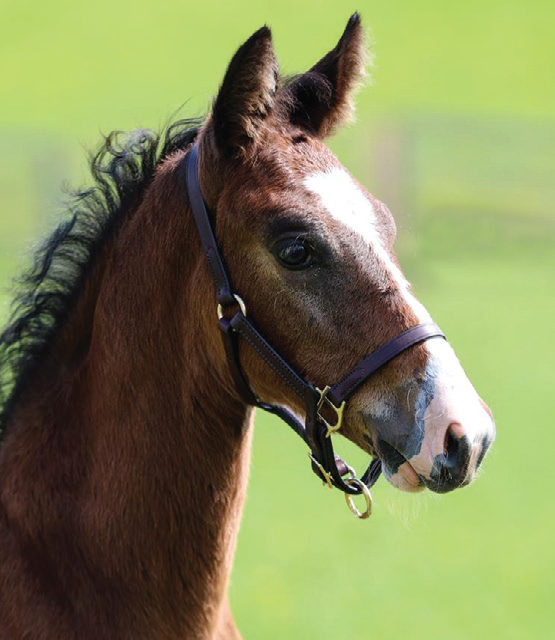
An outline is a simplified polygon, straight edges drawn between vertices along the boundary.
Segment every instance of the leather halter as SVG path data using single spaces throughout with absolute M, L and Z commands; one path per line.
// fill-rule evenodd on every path
M 320 479 L 344 492 L 347 497 L 364 493 L 367 500 L 368 509 L 365 514 L 359 514 L 349 500 L 349 505 L 359 517 L 367 517 L 370 512 L 371 501 L 368 489 L 375 483 L 381 472 L 381 461 L 375 458 L 360 479 L 356 477 L 354 472 L 339 456 L 335 455 L 330 434 L 340 429 L 345 403 L 360 386 L 381 367 L 412 346 L 435 337 L 446 338 L 434 323 L 419 324 L 408 329 L 380 347 L 364 359 L 343 379 L 321 390 L 298 374 L 292 366 L 281 356 L 261 334 L 247 313 L 243 300 L 234 291 L 223 257 L 218 248 L 208 213 L 199 184 L 198 171 L 198 151 L 195 143 L 186 157 L 185 174 L 187 192 L 202 245 L 216 288 L 219 324 L 230 370 L 238 393 L 246 403 L 276 415 L 286 422 L 309 446 L 313 470 Z M 245 340 L 295 393 L 305 405 L 306 415 L 304 424 L 286 408 L 264 402 L 255 395 L 241 366 L 238 345 L 238 338 Z

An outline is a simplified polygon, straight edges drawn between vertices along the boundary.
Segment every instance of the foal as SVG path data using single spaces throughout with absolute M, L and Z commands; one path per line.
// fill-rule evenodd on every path
M 211 113 L 199 127 L 181 122 L 170 129 L 162 143 L 149 132 L 135 132 L 119 148 L 111 138 L 93 162 L 94 187 L 74 200 L 72 220 L 60 226 L 38 254 L 0 345 L 4 389 L 0 459 L 0 639 L 239 639 L 225 595 L 245 491 L 254 411 L 239 396 L 230 373 L 215 320 L 214 288 L 194 224 L 183 179 L 184 161 L 194 141 L 200 158 L 200 185 L 235 286 L 260 330 L 307 380 L 321 387 L 340 379 L 371 351 L 415 324 L 430 321 L 426 310 L 415 300 L 393 254 L 395 226 L 389 211 L 351 177 L 321 141 L 350 117 L 352 92 L 363 76 L 364 50 L 360 20 L 355 13 L 335 48 L 306 73 L 284 82 L 280 78 L 268 28 L 262 28 L 241 46 L 231 61 Z M 495 433 L 491 415 L 468 381 L 446 341 L 431 340 L 404 351 L 358 390 L 347 406 L 341 433 L 379 460 L 389 481 L 401 489 L 446 491 L 470 483 Z M 249 344 L 240 343 L 241 365 L 256 396 L 302 415 L 304 408 L 294 393 Z

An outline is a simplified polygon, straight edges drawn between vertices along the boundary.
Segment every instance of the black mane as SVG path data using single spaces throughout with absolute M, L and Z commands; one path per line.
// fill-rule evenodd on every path
M 195 120 L 179 120 L 160 133 L 141 129 L 125 135 L 117 131 L 106 137 L 100 150 L 91 157 L 90 165 L 93 182 L 92 186 L 71 194 L 67 207 L 69 215 L 42 244 L 35 253 L 33 265 L 16 281 L 17 288 L 8 325 L 0 335 L 0 439 L 22 390 L 73 307 L 98 250 L 117 229 L 126 212 L 138 204 L 151 181 L 158 163 L 173 152 L 189 145 L 196 137 L 199 122 Z

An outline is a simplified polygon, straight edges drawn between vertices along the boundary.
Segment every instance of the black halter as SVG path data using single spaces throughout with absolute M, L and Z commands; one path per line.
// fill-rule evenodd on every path
M 302 378 L 279 354 L 261 334 L 247 315 L 246 307 L 240 297 L 234 293 L 224 260 L 218 248 L 199 184 L 197 146 L 193 145 L 186 159 L 186 184 L 190 202 L 202 245 L 216 288 L 219 324 L 230 369 L 238 392 L 245 402 L 276 415 L 286 422 L 309 446 L 312 468 L 316 475 L 331 487 L 335 486 L 348 496 L 364 493 L 367 500 L 367 511 L 361 515 L 348 499 L 349 505 L 359 517 L 367 517 L 370 513 L 371 501 L 368 489 L 375 483 L 381 472 L 381 461 L 375 458 L 360 479 L 356 477 L 354 472 L 342 459 L 335 455 L 330 435 L 341 427 L 343 413 L 347 399 L 378 369 L 411 346 L 436 337 L 445 338 L 440 329 L 433 323 L 421 324 L 413 326 L 379 348 L 364 359 L 342 380 L 321 390 Z M 239 336 L 244 339 L 297 395 L 305 405 L 306 415 L 304 426 L 290 411 L 281 406 L 265 403 L 254 394 L 240 364 L 238 345 Z

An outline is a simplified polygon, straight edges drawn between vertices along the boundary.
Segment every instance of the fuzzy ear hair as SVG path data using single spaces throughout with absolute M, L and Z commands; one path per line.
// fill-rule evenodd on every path
M 272 43 L 270 28 L 264 26 L 252 35 L 237 51 L 230 62 L 220 89 L 213 106 L 212 115 L 212 124 L 216 146 L 219 152 L 227 156 L 240 155 L 256 138 L 261 125 L 273 108 L 278 85 L 278 66 Z
M 286 90 L 286 100 L 289 104 L 289 116 L 292 123 L 321 138 L 328 136 L 339 126 L 349 121 L 354 112 L 353 96 L 358 86 L 365 77 L 365 68 L 367 57 L 363 31 L 359 14 L 355 13 L 350 17 L 344 32 L 336 46 L 306 73 L 293 79 Z

